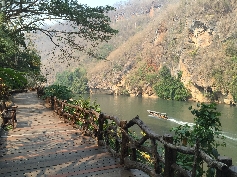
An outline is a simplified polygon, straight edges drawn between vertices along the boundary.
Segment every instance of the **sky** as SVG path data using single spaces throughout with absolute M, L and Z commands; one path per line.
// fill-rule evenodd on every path
M 87 5 L 92 7 L 101 6 L 109 5 L 111 6 L 117 2 L 119 2 L 122 0 L 78 0 L 79 3 L 83 4 L 87 4 Z

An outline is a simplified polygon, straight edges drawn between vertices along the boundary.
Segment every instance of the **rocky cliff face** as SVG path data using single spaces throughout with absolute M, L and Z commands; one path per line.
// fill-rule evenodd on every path
M 47 81 L 55 82 L 55 73 L 68 69 L 72 69 L 85 63 L 88 73 L 89 85 L 92 93 L 98 92 L 109 94 L 157 97 L 153 88 L 155 83 L 157 74 L 162 66 L 167 66 L 170 70 L 172 75 L 176 76 L 178 71 L 182 71 L 182 81 L 186 87 L 191 91 L 193 101 L 207 102 L 213 100 L 217 102 L 231 104 L 237 97 L 237 22 L 237 7 L 236 0 L 201 0 L 197 1 L 191 0 L 171 0 L 167 1 L 161 0 L 152 0 L 140 1 L 130 0 L 129 2 L 117 7 L 117 10 L 110 15 L 112 20 L 112 26 L 120 31 L 119 34 L 112 39 L 103 47 L 102 54 L 106 56 L 111 49 L 114 49 L 104 61 L 91 62 L 91 58 L 89 58 L 84 55 L 80 56 L 80 61 L 67 61 L 62 63 L 53 61 L 50 65 L 51 59 L 44 62 L 51 67 L 45 70 L 51 77 Z
M 145 28 L 129 38 L 126 42 L 121 45 L 108 56 L 107 61 L 100 62 L 93 70 L 88 73 L 89 81 L 89 88 L 107 90 L 114 94 L 124 94 L 148 96 L 155 96 L 153 88 L 153 84 L 143 77 L 149 69 L 144 69 L 144 66 L 151 69 L 153 73 L 157 73 L 164 64 L 170 68 L 172 75 L 176 75 L 179 70 L 183 72 L 182 81 L 187 88 L 191 91 L 192 96 L 192 100 L 203 102 L 207 102 L 213 99 L 218 102 L 230 104 L 234 100 L 230 93 L 230 90 L 226 89 L 224 84 L 220 85 L 213 73 L 222 72 L 226 74 L 219 78 L 228 78 L 228 70 L 231 70 L 232 63 L 226 53 L 227 43 L 236 33 L 236 18 L 237 10 L 235 1 L 229 1 L 226 5 L 219 1 L 208 1 L 192 2 L 192 1 L 185 4 L 173 4 L 163 7 L 163 10 L 157 9 L 153 9 L 149 24 Z M 139 78 L 137 81 L 133 78 Z

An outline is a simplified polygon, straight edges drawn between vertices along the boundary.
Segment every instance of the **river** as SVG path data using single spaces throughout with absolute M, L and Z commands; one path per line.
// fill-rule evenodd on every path
M 102 112 L 109 115 L 113 115 L 117 117 L 121 120 L 130 120 L 138 115 L 143 122 L 151 128 L 155 132 L 161 135 L 164 134 L 170 134 L 170 129 L 179 125 L 187 123 L 191 125 L 194 117 L 188 108 L 191 106 L 196 109 L 197 102 L 185 102 L 165 100 L 154 98 L 129 97 L 125 96 L 118 96 L 98 94 L 93 94 L 95 95 L 90 95 L 90 100 L 93 101 L 100 105 Z M 226 147 L 218 149 L 221 156 L 225 156 L 232 157 L 233 165 L 237 165 L 237 153 L 236 149 L 237 145 L 237 107 L 221 104 L 217 105 L 217 110 L 222 113 L 220 119 L 222 126 L 222 131 L 224 138 L 225 136 Z M 153 117 L 148 114 L 147 110 L 152 110 L 160 112 L 165 112 L 169 116 L 168 120 L 161 119 Z

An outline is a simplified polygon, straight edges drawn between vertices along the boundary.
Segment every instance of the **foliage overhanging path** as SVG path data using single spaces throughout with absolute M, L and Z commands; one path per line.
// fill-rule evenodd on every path
M 36 50 L 34 40 L 30 37 L 40 33 L 49 38 L 56 47 L 50 52 L 55 55 L 54 52 L 55 48 L 60 48 L 60 53 L 57 57 L 65 61 L 71 58 L 79 58 L 71 53 L 82 51 L 94 57 L 101 58 L 95 54 L 94 48 L 102 41 L 107 41 L 118 32 L 110 26 L 110 19 L 107 15 L 108 11 L 115 10 L 112 6 L 98 7 L 92 7 L 82 4 L 75 0 L 43 0 L 45 1 L 37 0 L 27 1 L 23 0 L 17 1 L 10 1 L 2 0 L 0 6 L 0 78 L 5 90 L 12 89 L 20 89 L 28 87 L 35 87 L 46 81 L 46 77 L 41 74 L 41 58 L 38 51 Z M 57 28 L 52 25 L 49 25 L 50 20 L 61 27 Z M 66 29 L 61 26 L 69 26 L 71 27 Z M 2 90 L 0 97 L 4 97 Z M 24 84 L 21 83 L 24 79 Z
M 75 0 L 69 0 L 65 1 L 59 0 L 47 0 L 43 1 L 39 0 L 35 0 L 33 1 L 18 1 L 20 2 L 12 1 L 3 1 L 6 3 L 2 3 L 1 14 L 1 23 L 3 23 L 6 29 L 9 30 L 8 37 L 17 36 L 19 40 L 15 42 L 25 47 L 27 46 L 24 40 L 26 36 L 26 33 L 34 33 L 39 32 L 47 36 L 54 43 L 56 47 L 61 47 L 61 51 L 66 52 L 68 51 L 60 45 L 67 45 L 74 49 L 81 51 L 84 51 L 92 56 L 94 53 L 92 48 L 98 45 L 99 42 L 103 41 L 107 41 L 114 35 L 118 32 L 118 31 L 110 27 L 110 18 L 106 14 L 110 11 L 115 9 L 110 6 L 90 7 Z M 51 20 L 59 24 L 63 25 L 70 26 L 70 30 L 62 28 L 58 29 L 54 28 L 47 28 L 48 24 L 44 21 L 51 21 Z M 77 39 L 84 39 L 85 43 Z M 88 49 L 88 45 L 89 46 L 93 47 Z

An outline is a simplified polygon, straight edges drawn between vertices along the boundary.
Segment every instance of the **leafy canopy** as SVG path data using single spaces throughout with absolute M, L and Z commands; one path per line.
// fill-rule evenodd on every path
M 93 51 L 92 48 L 87 49 L 88 44 L 93 47 L 97 46 L 99 42 L 104 41 L 108 41 L 113 35 L 117 33 L 117 30 L 112 29 L 110 26 L 110 18 L 106 15 L 110 10 L 114 10 L 114 8 L 110 6 L 89 7 L 89 6 L 80 3 L 76 0 L 29 0 L 11 1 L 7 1 L 3 0 L 2 7 L 2 18 L 7 28 L 11 29 L 9 35 L 11 36 L 20 34 L 21 38 L 25 36 L 26 32 L 41 32 L 49 37 L 54 44 L 59 47 L 61 43 L 56 40 L 62 41 L 62 40 L 66 42 L 62 42 L 68 45 L 74 49 L 82 51 L 86 51 L 88 54 L 93 55 Z M 46 28 L 47 25 L 46 20 L 56 20 L 61 24 L 70 25 L 70 30 L 65 31 L 65 28 L 58 29 Z M 88 42 L 83 42 L 80 40 L 76 40 L 78 37 Z M 24 46 L 27 45 L 24 43 L 20 43 Z M 64 47 L 64 52 L 66 51 Z
M 0 75 L 2 80 L 6 85 L 8 87 L 12 89 L 20 88 L 24 88 L 26 86 L 27 82 L 26 78 L 24 77 L 22 73 L 18 72 L 15 70 L 8 68 L 0 68 Z
M 35 49 L 20 47 L 24 44 L 25 38 L 22 34 L 18 34 L 12 33 L 13 30 L 9 28 L 1 20 L 0 22 L 0 67 L 1 65 L 0 72 L 0 77 L 9 89 L 17 89 L 21 88 L 26 87 L 26 80 L 30 79 L 34 82 L 32 85 L 41 80 L 44 80 L 40 70 L 41 62 L 40 57 Z M 25 84 L 18 84 L 23 83 Z
M 49 37 L 56 47 L 60 47 L 60 51 L 63 53 L 69 53 L 69 48 L 86 52 L 91 55 L 94 55 L 93 47 L 97 46 L 100 41 L 107 41 L 118 32 L 110 27 L 110 19 L 106 14 L 109 10 L 114 10 L 114 8 L 109 6 L 91 8 L 86 5 L 80 4 L 75 0 L 24 0 L 12 1 L 2 0 L 0 6 L 0 56 L 1 76 L 3 84 L 13 88 L 17 82 L 20 88 L 19 83 L 26 79 L 31 80 L 31 85 L 39 81 L 44 81 L 45 79 L 40 73 L 40 68 L 41 64 L 40 57 L 31 42 L 27 38 L 30 32 L 37 33 L 39 32 Z M 49 19 L 57 20 L 58 23 L 71 26 L 65 30 L 65 28 L 55 29 L 46 27 L 47 25 L 46 20 Z M 5 78 L 6 73 L 11 74 L 11 78 Z M 25 78 L 20 80 L 20 75 Z M 77 39 L 82 39 L 85 41 L 79 40 Z M 66 45 L 70 47 L 65 48 Z
M 77 68 L 73 72 L 67 71 L 65 71 L 61 73 L 57 73 L 56 78 L 56 80 L 55 85 L 59 85 L 66 86 L 74 93 L 78 93 L 79 94 L 83 93 L 87 93 L 89 92 L 88 87 L 88 80 L 86 76 L 86 72 L 85 69 L 81 68 Z

